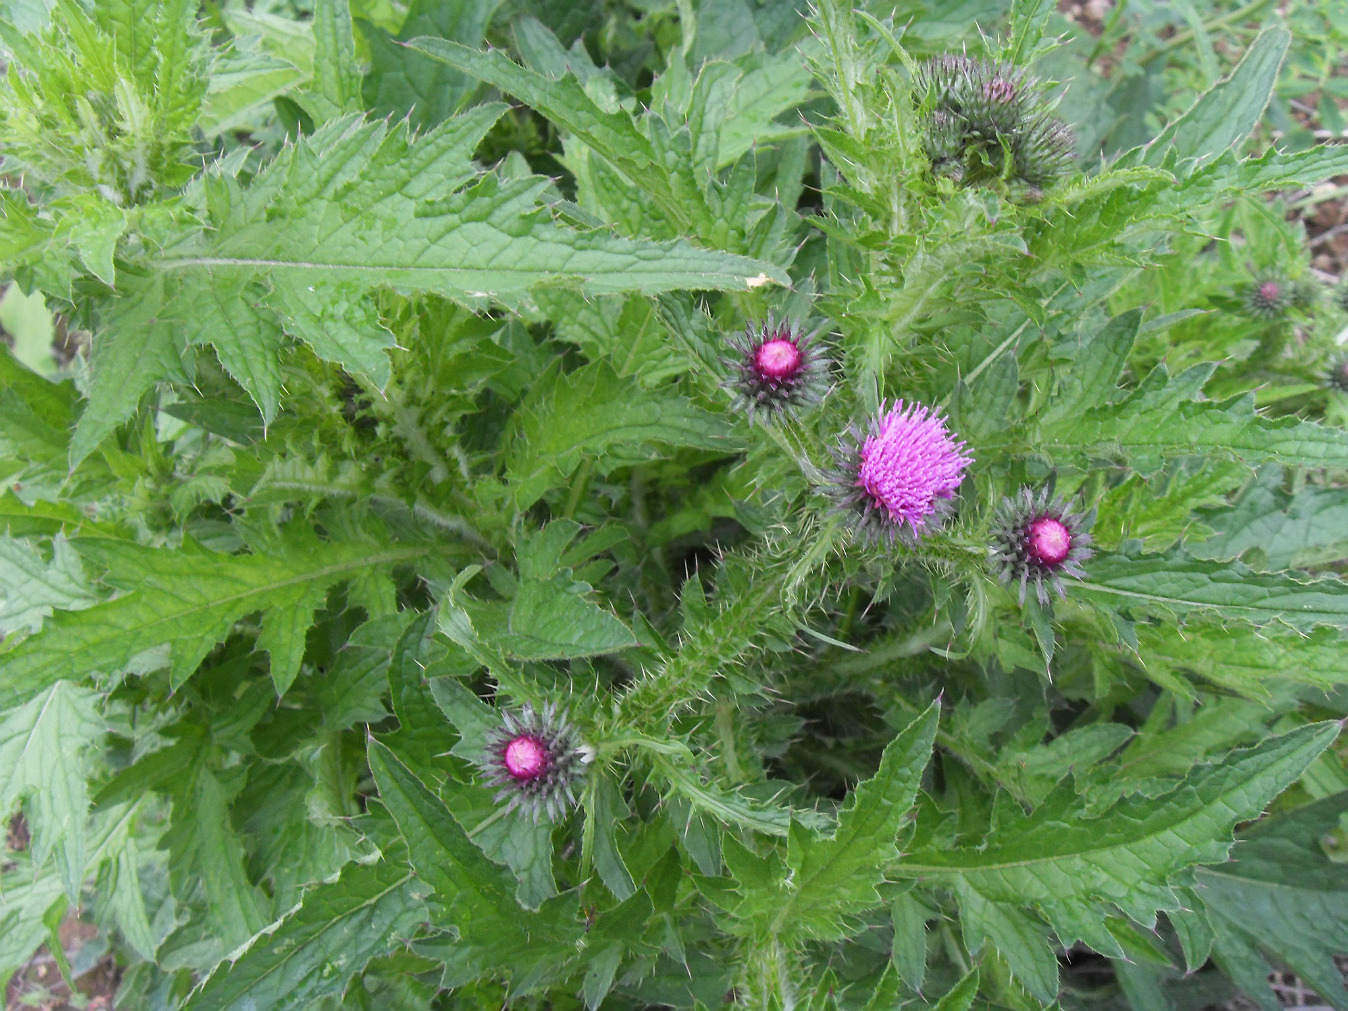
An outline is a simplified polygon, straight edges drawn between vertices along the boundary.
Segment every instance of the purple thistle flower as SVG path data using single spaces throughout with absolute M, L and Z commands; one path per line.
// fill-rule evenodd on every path
M 829 360 L 821 344 L 815 343 L 823 324 L 808 333 L 785 322 L 778 325 L 770 314 L 766 324 L 747 323 L 743 336 L 733 336 L 727 339 L 737 355 L 724 361 L 734 374 L 723 384 L 735 392 L 736 407 L 746 411 L 752 421 L 757 410 L 775 413 L 817 404 L 827 392 L 829 385 Z
M 973 461 L 965 452 L 966 444 L 954 438 L 941 417 L 921 403 L 898 400 L 891 409 L 882 404 L 879 415 L 871 421 L 867 435 L 854 425 L 848 428 L 834 454 L 837 467 L 832 473 L 832 493 L 842 506 L 857 514 L 861 534 L 867 541 L 903 539 L 911 544 L 950 511 L 950 502 L 960 485 L 964 469 Z
M 1028 584 L 1033 583 L 1040 605 L 1049 603 L 1048 586 L 1064 599 L 1066 594 L 1060 577 L 1064 574 L 1083 579 L 1085 573 L 1080 564 L 1092 556 L 1089 528 L 1094 519 L 1094 510 L 1084 514 L 1071 512 L 1061 498 L 1053 497 L 1051 488 L 1045 487 L 1036 492 L 1024 487 L 1015 499 L 1005 498 L 997 510 L 992 531 L 992 564 L 1002 582 L 1008 584 L 1019 583 L 1019 603 L 1024 604 Z
M 558 711 L 554 703 L 548 703 L 541 714 L 527 704 L 521 711 L 502 711 L 503 725 L 488 732 L 485 748 L 476 762 L 488 785 L 500 788 L 494 800 L 507 803 L 507 812 L 517 809 L 527 811 L 536 823 L 541 815 L 551 821 L 559 820 L 576 801 L 575 788 L 593 754 L 568 722 L 565 711 Z

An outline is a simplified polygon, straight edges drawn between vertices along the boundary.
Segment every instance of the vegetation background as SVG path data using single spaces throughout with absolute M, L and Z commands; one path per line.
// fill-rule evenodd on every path
M 935 0 L 811 7 L 777 0 L 315 0 L 0 1 L 0 214 L 0 478 L 0 812 L 11 814 L 0 873 L 0 971 L 7 1007 L 236 1008 L 1199 1008 L 1227 1001 L 1348 1007 L 1335 957 L 1348 951 L 1348 752 L 1335 736 L 1348 711 L 1348 434 L 1344 258 L 1348 253 L 1348 9 L 1318 2 Z M 938 407 L 974 456 L 951 522 L 915 544 L 867 544 L 823 494 L 840 433 L 899 395 Z M 967 178 L 941 172 L 920 61 L 948 52 L 1028 66 L 1075 135 L 1075 167 L 1041 186 L 998 169 L 1002 137 L 969 157 Z M 560 703 L 594 759 L 575 775 L 576 808 L 555 823 L 504 813 L 476 769 L 504 711 Z M 1047 486 L 1093 516 L 1095 555 L 1047 606 L 1000 583 L 992 560 L 1001 501 Z M 834 380 L 823 404 L 747 418 L 731 338 L 769 317 L 824 327 Z

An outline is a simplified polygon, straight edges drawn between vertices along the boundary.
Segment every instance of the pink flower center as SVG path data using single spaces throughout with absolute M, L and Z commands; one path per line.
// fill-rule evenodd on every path
M 799 370 L 802 360 L 802 355 L 798 346 L 789 339 L 777 338 L 766 342 L 758 348 L 754 359 L 755 367 L 761 377 L 765 379 L 778 381 L 792 377 Z
M 544 742 L 530 735 L 520 735 L 507 743 L 504 753 L 504 762 L 507 773 L 514 779 L 527 781 L 537 779 L 547 770 L 549 763 L 548 750 Z
M 1271 301 L 1278 299 L 1280 292 L 1279 285 L 1273 281 L 1267 281 L 1262 284 L 1259 289 L 1260 298 Z
M 1026 551 L 1030 559 L 1044 566 L 1053 567 L 1061 565 L 1067 558 L 1070 552 L 1072 540 L 1070 530 L 1059 520 L 1050 516 L 1043 516 L 1032 521 L 1028 526 L 1026 538 Z

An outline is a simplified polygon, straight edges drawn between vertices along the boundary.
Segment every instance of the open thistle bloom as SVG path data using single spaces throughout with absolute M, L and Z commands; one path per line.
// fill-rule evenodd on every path
M 1053 497 L 1049 487 L 1035 491 L 1024 487 L 1015 498 L 1004 498 L 996 513 L 992 533 L 991 561 L 1002 583 L 1019 583 L 1019 601 L 1024 604 L 1027 586 L 1033 584 L 1037 598 L 1043 606 L 1049 603 L 1049 586 L 1061 597 L 1066 598 L 1061 578 L 1063 574 L 1079 578 L 1086 576 L 1080 565 L 1093 554 L 1089 529 L 1094 519 L 1094 510 L 1084 514 L 1072 512 L 1061 498 Z
M 723 384 L 735 392 L 737 407 L 746 411 L 751 419 L 760 410 L 772 414 L 818 404 L 829 388 L 829 360 L 817 338 L 822 325 L 807 333 L 785 321 L 778 325 L 770 314 L 766 323 L 747 323 L 744 334 L 729 337 L 728 341 L 736 353 L 735 357 L 724 359 L 733 375 Z
M 1060 177 L 1072 164 L 1075 139 L 1071 129 L 1051 111 L 1035 80 L 1014 65 L 949 54 L 924 61 L 914 80 L 916 98 L 927 111 L 924 120 L 924 147 L 935 172 L 973 185 L 1004 177 L 1036 190 Z
M 869 543 L 883 539 L 892 544 L 897 537 L 914 544 L 930 526 L 943 519 L 973 457 L 965 454 L 966 444 L 954 437 L 941 417 L 921 403 L 898 400 L 891 409 L 882 404 L 879 415 L 872 420 L 865 434 L 855 425 L 850 426 L 833 452 L 835 463 L 830 491 L 839 504 L 857 517 L 859 534 Z
M 593 754 L 568 721 L 565 711 L 558 711 L 554 703 L 547 703 L 541 714 L 528 705 L 517 711 L 502 711 L 503 725 L 489 732 L 485 748 L 476 762 L 488 785 L 499 787 L 495 800 L 507 804 L 507 812 L 518 809 L 528 812 L 536 823 L 541 815 L 551 821 L 559 820 L 576 803 L 575 788 Z
M 1272 271 L 1265 271 L 1256 275 L 1255 279 L 1242 289 L 1242 305 L 1246 314 L 1259 319 L 1272 320 L 1282 318 L 1292 306 L 1294 301 L 1294 284 L 1282 274 Z

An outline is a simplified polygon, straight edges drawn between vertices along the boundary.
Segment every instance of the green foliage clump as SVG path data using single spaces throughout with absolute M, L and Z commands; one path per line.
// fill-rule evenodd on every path
M 1339 745 L 1348 622 L 1348 378 L 1339 344 L 1345 301 L 1311 265 L 1295 208 L 1324 180 L 1348 174 L 1348 151 L 1288 128 L 1288 104 L 1322 85 L 1330 124 L 1341 96 L 1284 24 L 1196 5 L 1181 26 L 1119 6 L 1097 36 L 1070 27 L 1047 0 L 941 5 L 744 2 L 186 4 L 183 0 L 0 0 L 0 278 L 58 337 L 50 349 L 22 333 L 0 357 L 0 813 L 16 817 L 0 868 L 0 982 L 79 911 L 121 971 L 118 1006 L 211 1011 L 251 1008 L 1091 1008 L 1200 1006 L 1239 989 L 1270 1009 L 1266 958 L 1297 971 L 1331 1003 L 1348 1003 L 1331 957 L 1348 949 L 1348 772 Z M 1297 0 L 1286 23 L 1340 50 L 1348 30 Z

